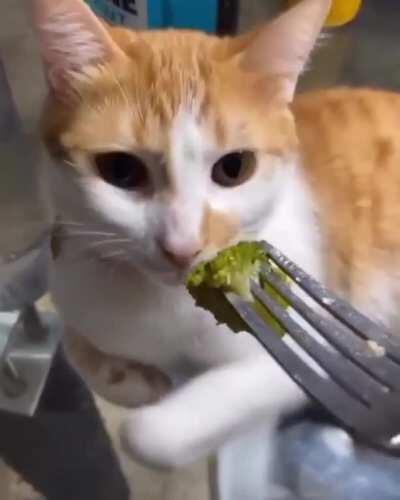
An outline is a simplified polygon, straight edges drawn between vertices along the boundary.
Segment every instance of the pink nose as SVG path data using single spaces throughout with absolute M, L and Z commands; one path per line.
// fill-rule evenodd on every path
M 170 262 L 176 266 L 181 268 L 185 268 L 189 266 L 192 261 L 199 255 L 202 249 L 200 244 L 195 243 L 185 244 L 181 243 L 179 244 L 166 241 L 160 241 L 160 246 L 161 250 L 164 255 Z

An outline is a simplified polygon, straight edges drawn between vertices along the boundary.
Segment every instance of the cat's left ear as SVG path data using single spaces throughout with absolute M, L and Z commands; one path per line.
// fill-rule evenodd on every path
M 33 22 L 38 35 L 39 45 L 49 85 L 54 94 L 63 99 L 69 95 L 75 78 L 79 78 L 83 74 L 91 67 L 105 63 L 114 57 L 122 57 L 123 53 L 112 39 L 105 25 L 95 15 L 83 0 L 32 0 Z
M 242 52 L 240 59 L 243 68 L 280 78 L 282 97 L 288 102 L 292 100 L 298 79 L 304 68 L 328 15 L 332 0 L 302 0 L 292 8 L 282 14 L 270 23 L 254 32 L 254 36 L 250 37 L 248 45 Z

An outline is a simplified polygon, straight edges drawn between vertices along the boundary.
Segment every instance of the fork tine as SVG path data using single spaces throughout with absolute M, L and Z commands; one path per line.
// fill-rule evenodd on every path
M 253 310 L 250 305 L 234 294 L 226 294 L 227 299 L 246 323 L 250 326 L 256 337 L 276 361 L 296 383 L 300 385 L 307 394 L 325 407 L 343 423 L 351 429 L 356 428 L 356 422 L 369 418 L 369 409 L 359 401 L 351 396 L 333 381 L 324 379 L 320 376 L 305 362 L 285 344 L 281 338 L 263 322 Z
M 400 390 L 400 371 L 398 365 L 393 363 L 388 358 L 384 364 L 372 352 L 364 340 L 357 336 L 353 335 L 351 331 L 346 329 L 324 317 L 318 314 L 310 307 L 281 280 L 272 272 L 263 269 L 262 274 L 263 278 L 283 297 L 288 301 L 292 308 L 296 311 L 312 326 L 332 345 L 345 356 L 369 374 L 376 380 L 390 388 Z
M 269 311 L 293 339 L 328 373 L 333 380 L 351 395 L 356 398 L 361 402 L 367 405 L 387 393 L 388 389 L 377 382 L 354 364 L 349 362 L 345 357 L 320 342 L 307 332 L 276 302 L 267 294 L 266 294 L 258 284 L 252 283 L 252 290 L 253 293 Z
M 387 330 L 382 327 L 378 326 L 368 318 L 360 313 L 355 309 L 337 296 L 329 291 L 285 256 L 282 253 L 267 242 L 263 242 L 264 249 L 273 262 L 280 268 L 290 277 L 319 304 L 328 311 L 335 317 L 351 328 L 353 332 L 364 339 L 375 341 L 385 349 L 388 356 L 392 358 L 395 362 L 400 364 L 400 343 Z

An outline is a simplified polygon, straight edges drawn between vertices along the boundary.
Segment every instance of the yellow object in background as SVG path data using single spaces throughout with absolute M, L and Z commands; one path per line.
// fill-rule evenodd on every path
M 362 4 L 362 0 L 332 0 L 332 6 L 324 26 L 331 27 L 335 27 L 344 25 L 352 21 L 356 16 L 360 9 Z M 289 0 L 289 4 L 292 5 L 299 2 L 301 0 Z
M 355 18 L 361 7 L 362 0 L 333 0 L 333 3 L 327 19 L 325 25 L 329 27 L 340 26 L 345 24 L 351 21 Z

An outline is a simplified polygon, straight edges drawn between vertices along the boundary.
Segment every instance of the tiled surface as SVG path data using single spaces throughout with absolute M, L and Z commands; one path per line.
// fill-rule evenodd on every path
M 36 170 L 39 164 L 46 160 L 36 139 L 39 111 L 44 92 L 44 81 L 26 10 L 29 0 L 0 0 L 0 59 L 3 65 L 0 72 L 0 253 L 22 248 L 30 242 L 45 226 L 45 213 L 39 199 L 36 177 Z M 359 19 L 351 26 L 332 32 L 331 40 L 318 51 L 309 72 L 303 77 L 302 88 L 331 85 L 338 83 L 380 85 L 397 89 L 400 85 L 400 48 L 398 31 L 400 24 L 400 2 L 393 0 L 364 0 L 365 6 Z M 135 483 L 138 500 L 208 500 L 206 464 L 197 465 L 186 471 L 170 475 L 156 474 L 130 463 L 121 455 L 128 478 Z M 278 7 L 279 0 L 242 0 L 241 30 L 251 26 L 272 15 Z M 100 407 L 117 445 L 116 430 L 124 412 L 100 402 Z M 32 492 L 15 483 L 9 500 L 32 500 Z M 12 99 L 1 75 L 5 71 L 12 88 Z M 6 500 L 9 495 L 0 492 L 0 498 Z M 16 120 L 12 106 L 14 106 L 20 121 Z M 0 469 L 0 482 L 6 482 Z

